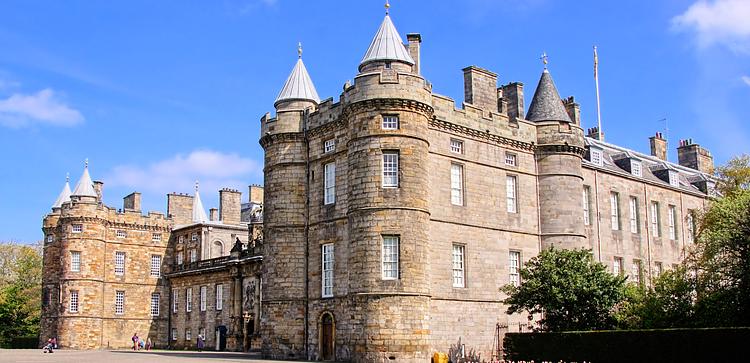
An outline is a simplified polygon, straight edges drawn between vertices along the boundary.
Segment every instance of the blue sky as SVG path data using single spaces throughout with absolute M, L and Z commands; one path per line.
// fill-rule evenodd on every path
M 32 242 L 41 239 L 40 222 L 61 189 L 68 171 L 73 185 L 82 173 L 84 159 L 89 158 L 92 178 L 104 181 L 104 203 L 121 208 L 123 196 L 135 190 L 143 192 L 144 210 L 166 211 L 166 192 L 192 192 L 193 181 L 199 178 L 206 208 L 217 206 L 217 189 L 225 185 L 245 190 L 249 183 L 262 183 L 263 154 L 258 142 L 260 116 L 273 109 L 273 101 L 296 60 L 296 42 L 303 42 L 305 62 L 321 98 L 338 98 L 344 83 L 356 75 L 358 64 L 384 15 L 383 1 L 304 1 L 276 0 L 170 1 L 47 1 L 9 0 L 0 2 L 0 176 L 0 241 Z M 549 67 L 563 98 L 573 94 L 581 105 L 584 127 L 595 126 L 595 95 L 592 71 L 592 44 L 599 46 L 602 119 L 607 141 L 648 153 L 648 137 L 666 126 L 657 120 L 667 118 L 671 145 L 686 137 L 711 150 L 718 164 L 748 150 L 750 107 L 750 0 L 577 1 L 547 0 L 484 0 L 440 1 L 392 0 L 391 16 L 400 33 L 422 33 L 422 72 L 438 93 L 463 101 L 462 67 L 476 65 L 499 73 L 499 82 L 521 81 L 526 85 L 527 107 L 542 69 L 539 57 L 544 50 L 549 56 Z M 676 161 L 676 152 L 670 147 L 670 159 Z

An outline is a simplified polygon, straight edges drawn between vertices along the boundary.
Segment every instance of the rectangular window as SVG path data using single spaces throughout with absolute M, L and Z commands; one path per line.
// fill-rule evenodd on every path
M 632 233 L 639 233 L 640 231 L 638 200 L 637 197 L 631 196 L 629 201 L 630 217 L 630 229 Z
M 631 160 L 631 171 L 632 175 L 639 177 L 642 177 L 642 165 L 640 161 Z
M 397 130 L 399 127 L 399 120 L 398 116 L 392 115 L 384 115 L 382 121 L 382 128 L 385 130 Z
M 336 163 L 329 163 L 324 165 L 324 202 L 326 205 L 335 203 L 335 194 L 336 172 Z
M 505 164 L 511 166 L 517 166 L 517 158 L 516 154 L 506 152 L 505 155 Z
M 633 260 L 632 271 L 632 275 L 633 281 L 639 283 L 637 284 L 641 284 L 643 283 L 642 278 L 641 261 L 639 260 Z
M 116 233 L 116 237 L 119 238 L 127 238 L 127 232 L 123 230 L 117 230 Z
M 619 194 L 615 192 L 611 192 L 610 196 L 611 212 L 611 226 L 612 230 L 620 230 L 619 209 Z
M 178 332 L 177 328 L 172 328 L 171 331 L 171 338 L 174 342 L 175 341 L 178 339 Z
M 669 234 L 670 240 L 677 240 L 676 219 L 677 221 L 676 211 L 676 207 L 673 205 L 669 205 L 668 208 L 668 216 Z
M 192 336 L 191 331 L 190 329 L 186 329 L 185 332 L 185 339 L 186 341 L 190 341 L 192 340 Z
M 77 290 L 73 290 L 69 292 L 69 312 L 72 313 L 78 313 L 79 311 L 79 307 L 78 292 Z
M 182 265 L 183 263 L 183 253 L 182 251 L 178 251 L 176 255 L 177 263 L 178 265 Z
M 398 187 L 399 153 L 392 151 L 383 151 L 382 179 L 383 187 Z
M 151 277 L 160 277 L 161 261 L 161 255 L 152 255 L 151 258 L 150 273 Z
M 120 276 L 124 275 L 125 269 L 125 259 L 126 255 L 125 252 L 120 251 L 116 251 L 115 254 L 115 266 L 114 271 L 115 275 Z
M 324 141 L 324 153 L 326 153 L 333 152 L 335 149 L 335 139 L 329 139 Z
M 382 279 L 387 280 L 393 280 L 398 279 L 399 271 L 399 236 L 383 236 L 382 249 Z
M 47 244 L 48 243 L 52 243 L 54 240 L 54 235 L 50 234 L 48 235 L 47 235 L 45 240 Z
M 690 210 L 689 209 L 686 219 L 687 228 L 686 229 L 686 240 L 689 244 L 694 242 L 695 232 L 695 226 L 694 219 L 692 213 L 694 213 Z
M 509 251 L 509 282 L 514 286 L 520 286 L 520 262 L 521 260 L 519 251 Z
M 457 244 L 453 244 L 452 261 L 453 283 L 453 287 L 465 287 L 465 273 L 464 258 L 465 246 Z
M 192 310 L 192 288 L 190 287 L 189 286 L 186 290 L 186 312 L 191 312 Z
M 332 297 L 333 295 L 334 262 L 334 244 L 324 244 L 321 251 L 322 255 L 322 297 Z
M 184 243 L 185 239 L 185 236 L 184 235 L 180 235 L 178 238 L 178 243 Z
M 463 141 L 455 139 L 450 139 L 450 150 L 451 152 L 459 154 L 463 154 Z
M 200 289 L 200 311 L 206 311 L 207 299 L 207 287 L 205 286 L 201 286 Z
M 124 303 L 125 291 L 116 291 L 115 302 L 115 314 L 120 315 L 124 314 Z
M 603 165 L 602 156 L 602 151 L 597 149 L 590 149 L 590 161 L 594 164 L 598 166 L 602 166 Z
M 79 251 L 71 251 L 71 271 L 74 272 L 80 272 L 81 262 L 81 252 Z
M 451 164 L 451 203 L 454 205 L 463 205 L 463 166 L 458 164 Z
M 197 250 L 195 249 L 191 249 L 190 252 L 190 262 L 192 263 L 197 261 Z
M 216 303 L 215 308 L 217 311 L 223 309 L 223 284 L 217 284 L 216 287 L 215 301 Z
M 177 313 L 178 311 L 179 291 L 179 290 L 175 288 L 175 289 L 172 290 L 173 304 L 173 313 Z
M 83 225 L 81 224 L 73 224 L 71 228 L 73 234 L 74 233 L 82 233 L 83 229 Z
M 582 201 L 583 205 L 583 209 L 584 225 L 590 225 L 591 223 L 591 216 L 590 203 L 591 190 L 590 186 L 584 186 L 583 191 L 583 199 Z
M 651 205 L 651 222 L 652 234 L 656 237 L 661 237 L 660 227 L 659 204 L 658 202 L 652 200 Z
M 162 234 L 160 233 L 152 233 L 152 242 L 161 242 L 162 236 Z
M 655 262 L 655 271 L 657 277 L 663 273 L 663 266 L 662 262 Z
M 517 197 L 516 199 L 517 193 L 516 176 L 506 176 L 506 186 L 507 208 L 507 212 L 512 213 L 517 213 Z
M 669 181 L 670 185 L 675 187 L 679 187 L 679 174 L 675 171 L 669 170 L 668 173 Z
M 198 241 L 198 234 L 194 232 L 191 235 L 191 241 Z
M 613 269 L 612 271 L 615 276 L 619 276 L 622 275 L 622 265 L 623 261 L 621 257 L 614 257 L 613 264 Z
M 160 310 L 160 305 L 159 307 L 160 299 L 160 294 L 158 293 L 152 293 L 151 296 L 151 307 L 150 312 L 151 316 L 159 316 Z

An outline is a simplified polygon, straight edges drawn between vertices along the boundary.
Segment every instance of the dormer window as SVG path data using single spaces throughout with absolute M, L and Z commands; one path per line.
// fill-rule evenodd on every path
M 668 174 L 669 178 L 669 184 L 675 187 L 679 187 L 679 177 L 677 172 L 672 170 L 669 170 Z
M 631 174 L 637 177 L 642 177 L 642 165 L 640 161 L 635 160 L 631 160 Z
M 590 161 L 594 164 L 598 166 L 602 166 L 603 164 L 603 159 L 602 150 L 591 148 L 590 151 Z

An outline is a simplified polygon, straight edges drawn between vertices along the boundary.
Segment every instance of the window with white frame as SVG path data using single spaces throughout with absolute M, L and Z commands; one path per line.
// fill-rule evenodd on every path
M 178 332 L 177 328 L 172 328 L 171 331 L 171 338 L 173 341 L 177 341 L 178 339 Z
M 116 290 L 115 303 L 115 314 L 120 315 L 124 314 L 124 305 L 125 291 L 122 291 L 118 290 L 117 292 Z
M 54 235 L 50 234 L 48 234 L 45 239 L 46 243 L 52 243 L 54 240 Z
M 383 187 L 398 187 L 399 185 L 398 175 L 399 165 L 399 153 L 396 151 L 384 151 L 383 154 L 382 177 L 382 183 Z
M 324 203 L 326 205 L 335 203 L 335 195 L 336 173 L 336 164 L 333 162 L 324 165 Z
M 398 116 L 394 115 L 383 115 L 382 122 L 382 129 L 387 130 L 397 130 L 399 127 L 399 120 Z
M 517 213 L 517 180 L 516 176 L 508 175 L 506 178 L 506 192 L 507 212 L 512 213 Z
M 201 286 L 200 289 L 200 301 L 199 308 L 200 306 L 200 311 L 206 311 L 207 299 L 207 287 L 205 286 Z
M 658 261 L 654 263 L 655 275 L 658 276 L 662 274 L 663 272 L 663 266 L 662 262 L 658 262 Z
M 127 232 L 124 230 L 117 230 L 116 233 L 116 237 L 119 238 L 127 238 Z
M 79 294 L 77 290 L 71 290 L 69 293 L 69 312 L 72 313 L 78 313 L 79 311 Z
M 463 141 L 456 139 L 450 139 L 450 150 L 452 153 L 463 154 L 463 145 L 464 145 Z
M 335 151 L 335 139 L 329 139 L 324 141 L 324 153 L 327 153 Z
M 71 271 L 74 272 L 80 272 L 81 264 L 81 252 L 79 251 L 71 251 Z
M 613 262 L 613 270 L 612 268 L 613 275 L 618 276 L 622 275 L 623 269 L 622 271 L 622 266 L 623 262 L 622 257 L 614 257 Z
M 160 233 L 152 233 L 152 242 L 161 242 L 162 238 L 162 234 Z
M 197 261 L 197 250 L 195 249 L 191 249 L 189 253 L 190 253 L 190 262 L 192 263 Z
M 652 233 L 656 238 L 661 236 L 660 226 L 659 203 L 655 201 L 651 201 L 651 223 Z
M 463 166 L 459 164 L 451 164 L 451 203 L 454 205 L 463 205 Z
M 332 297 L 333 295 L 334 264 L 334 244 L 330 243 L 322 245 L 321 249 L 322 257 L 322 283 L 321 296 L 325 298 L 326 297 Z
M 517 155 L 513 153 L 506 152 L 505 155 L 505 164 L 511 166 L 517 166 Z
M 610 192 L 611 220 L 611 226 L 612 230 L 620 230 L 619 207 L 619 194 L 616 192 Z
M 173 289 L 172 290 L 172 297 L 173 309 L 173 313 L 177 313 L 178 312 L 179 290 L 175 288 Z
M 674 205 L 669 205 L 668 208 L 668 216 L 669 236 L 670 240 L 677 240 L 676 219 L 677 221 L 676 208 Z
M 192 310 L 192 287 L 188 287 L 186 290 L 186 312 L 191 312 Z
M 639 283 L 637 284 L 641 284 L 643 283 L 642 276 L 642 270 L 641 261 L 636 259 L 633 260 L 631 275 L 632 274 L 633 281 Z
M 598 166 L 602 166 L 603 164 L 602 151 L 598 149 L 591 148 L 590 151 L 590 161 L 594 164 Z
M 521 259 L 519 251 L 509 251 L 509 281 L 512 285 L 517 287 L 520 286 L 520 263 Z
M 687 228 L 686 229 L 686 242 L 690 243 L 694 243 L 695 231 L 695 225 L 692 213 L 693 212 L 689 210 L 686 219 Z
M 151 316 L 159 316 L 160 312 L 160 305 L 159 307 L 160 299 L 160 294 L 158 293 L 152 293 L 151 298 L 151 305 L 150 312 Z
M 194 232 L 191 235 L 191 241 L 198 241 L 198 233 Z
M 460 288 L 465 287 L 465 268 L 464 264 L 465 258 L 464 259 L 465 246 L 458 244 L 453 244 L 452 249 L 452 265 L 453 283 L 453 287 L 458 287 Z
M 183 258 L 184 260 L 183 254 L 185 254 L 181 251 L 178 251 L 176 255 L 177 263 L 178 265 L 182 265 L 183 263 Z
M 631 174 L 638 177 L 642 177 L 642 165 L 640 161 L 635 160 L 631 160 Z
M 185 332 L 185 339 L 186 341 L 190 341 L 192 340 L 192 336 L 191 331 L 190 329 L 186 329 Z
M 178 243 L 184 243 L 185 239 L 185 236 L 184 235 L 180 235 L 179 237 L 178 235 Z
M 223 309 L 223 284 L 218 284 L 216 285 L 215 298 L 215 308 L 217 311 Z
M 71 228 L 72 233 L 82 233 L 83 229 L 83 225 L 81 224 L 73 224 Z
M 591 194 L 591 186 L 584 186 L 583 191 L 583 201 L 582 199 L 583 209 L 584 225 L 591 225 L 591 212 L 590 208 L 591 202 L 590 198 Z
M 632 233 L 639 233 L 640 231 L 638 200 L 636 196 L 631 196 L 629 200 L 630 220 L 630 229 Z
M 115 266 L 114 271 L 115 275 L 120 276 L 124 275 L 125 269 L 125 260 L 126 256 L 125 252 L 120 251 L 116 251 L 115 254 Z
M 679 175 L 676 171 L 670 170 L 668 172 L 669 181 L 670 185 L 675 187 L 679 187 Z
M 382 279 L 387 280 L 393 280 L 398 279 L 399 273 L 399 236 L 383 236 L 382 247 Z
M 151 258 L 150 273 L 151 277 L 160 277 L 161 263 L 161 255 L 152 255 Z

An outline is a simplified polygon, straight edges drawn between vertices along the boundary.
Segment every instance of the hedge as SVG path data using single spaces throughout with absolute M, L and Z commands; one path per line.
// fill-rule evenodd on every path
M 0 348 L 11 349 L 28 349 L 39 348 L 40 344 L 38 336 L 23 336 L 19 337 L 13 337 L 8 339 L 4 342 Z
M 750 346 L 750 327 L 737 328 L 673 329 L 647 330 L 595 331 L 550 333 L 506 333 L 504 340 L 505 359 L 512 361 L 591 362 L 595 363 L 604 362 L 706 362 L 735 361 L 739 357 L 747 357 Z

